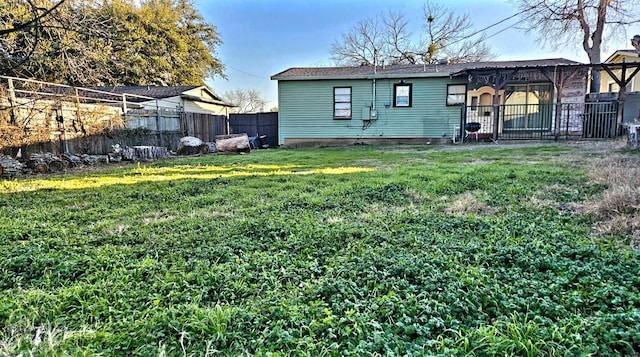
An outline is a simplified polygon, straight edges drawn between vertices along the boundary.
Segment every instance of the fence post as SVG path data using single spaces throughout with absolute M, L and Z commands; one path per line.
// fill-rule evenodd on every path
M 461 107 L 461 117 L 459 133 L 460 137 L 460 144 L 464 144 L 465 137 L 466 131 L 466 123 L 467 119 L 466 116 L 467 112 L 465 103 Z
M 10 123 L 12 124 L 16 124 L 17 122 L 16 114 L 15 113 L 14 108 L 16 104 L 15 89 L 14 90 L 13 80 L 10 78 L 8 78 L 9 101 L 10 107 Z
M 123 108 L 123 112 L 126 116 L 127 110 L 127 104 L 126 97 L 126 93 L 124 93 L 125 94 L 122 94 Z
M 555 137 L 555 141 L 558 141 L 561 126 L 562 110 L 562 105 L 560 100 L 560 96 L 558 94 L 558 99 L 556 100 L 554 113 L 555 119 L 554 127 Z
M 255 117 L 255 130 L 256 136 L 259 136 L 259 124 L 260 120 L 259 119 L 261 114 L 262 113 L 258 112 Z
M 157 98 L 155 101 L 156 105 L 156 127 L 157 133 L 159 137 L 159 141 L 160 145 L 158 146 L 164 146 L 163 140 L 163 136 L 160 123 L 161 121 L 161 114 L 159 106 L 159 102 Z
M 567 106 L 566 127 L 565 130 L 565 139 L 566 141 L 569 137 L 570 119 L 570 115 L 572 107 L 572 104 L 570 104 L 568 105 Z M 578 109 L 574 108 L 572 109 L 576 110 Z
M 495 141 L 499 140 L 498 139 L 500 120 L 500 105 L 498 101 L 499 96 L 495 95 L 494 96 L 493 107 L 494 111 L 493 126 L 493 140 Z M 497 88 L 496 91 L 498 91 Z
M 76 119 L 80 124 L 81 130 L 83 134 L 83 138 L 87 134 L 85 128 L 84 129 L 84 124 L 81 117 L 80 104 L 79 94 L 78 89 L 77 87 L 74 87 L 75 98 L 76 114 Z

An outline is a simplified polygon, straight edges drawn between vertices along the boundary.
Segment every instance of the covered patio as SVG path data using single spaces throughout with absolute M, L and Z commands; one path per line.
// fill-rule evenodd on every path
M 483 68 L 475 68 L 462 70 L 454 75 L 468 76 L 467 100 L 461 109 L 460 141 L 477 140 L 527 140 L 585 138 L 611 138 L 621 134 L 624 116 L 627 83 L 640 71 L 640 63 L 623 63 L 604 64 L 569 64 Z M 586 89 L 591 71 L 605 71 L 618 83 L 620 90 L 616 93 L 603 93 L 587 94 Z M 631 96 L 640 96 L 640 93 L 632 93 Z

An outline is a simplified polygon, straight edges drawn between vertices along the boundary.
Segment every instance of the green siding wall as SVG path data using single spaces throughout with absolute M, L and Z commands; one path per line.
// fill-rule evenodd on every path
M 377 118 L 367 126 L 363 124 L 363 112 L 367 113 L 372 104 L 373 80 L 340 80 L 278 81 L 279 109 L 279 143 L 284 144 L 286 138 L 330 139 L 353 138 L 437 138 L 444 136 L 452 137 L 455 126 L 459 126 L 461 109 L 456 106 L 446 106 L 446 97 L 447 83 L 465 83 L 445 76 L 436 78 L 407 78 L 405 83 L 413 83 L 412 96 L 412 107 L 406 108 L 393 107 L 393 93 L 394 83 L 398 83 L 399 79 L 376 79 L 376 102 Z M 352 120 L 333 120 L 333 87 L 352 86 Z

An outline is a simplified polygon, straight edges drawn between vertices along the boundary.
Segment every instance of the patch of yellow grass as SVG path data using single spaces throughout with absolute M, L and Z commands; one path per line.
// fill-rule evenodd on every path
M 600 220 L 596 225 L 595 233 L 602 235 L 629 235 L 628 243 L 636 249 L 640 249 L 640 158 L 635 157 L 611 156 L 594 162 L 590 168 L 591 178 L 594 183 L 606 185 L 606 189 L 598 199 L 586 203 L 584 207 L 586 213 L 592 214 Z
M 481 191 L 468 191 L 454 197 L 450 203 L 444 209 L 445 213 L 458 216 L 490 214 L 493 210 L 486 203 L 484 197 L 486 194 Z

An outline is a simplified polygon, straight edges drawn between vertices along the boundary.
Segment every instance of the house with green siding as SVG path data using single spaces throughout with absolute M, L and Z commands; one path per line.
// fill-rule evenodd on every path
M 488 88 L 495 96 L 496 102 L 503 104 L 510 98 L 516 98 L 520 101 L 530 98 L 545 98 L 550 101 L 553 94 L 553 78 L 543 75 L 524 75 L 530 72 L 549 73 L 550 68 L 577 63 L 564 59 L 487 62 L 458 64 L 399 65 L 387 66 L 291 68 L 270 77 L 278 82 L 279 134 L 279 144 L 291 147 L 364 143 L 412 143 L 451 142 L 459 135 L 462 121 L 472 104 L 477 108 L 482 93 L 486 93 Z M 493 131 L 492 122 L 488 120 L 483 131 Z M 520 118 L 512 123 L 529 123 Z M 533 83 L 545 84 L 541 86 L 528 85 Z M 584 95 L 583 88 L 577 96 Z M 584 74 L 579 80 L 584 81 Z

